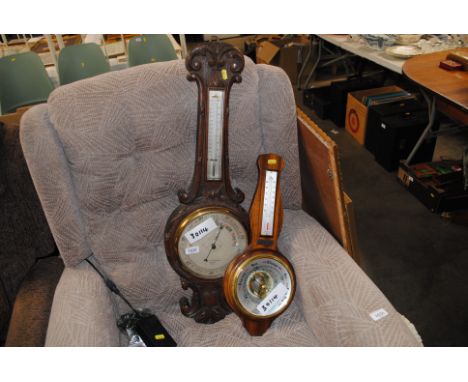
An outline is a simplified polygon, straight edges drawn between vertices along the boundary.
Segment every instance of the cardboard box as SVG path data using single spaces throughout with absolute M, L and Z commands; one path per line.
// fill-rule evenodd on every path
M 368 107 L 362 103 L 362 102 L 365 97 L 394 92 L 402 91 L 402 89 L 396 86 L 387 86 L 378 88 L 363 90 L 348 93 L 346 111 L 345 128 L 359 144 L 364 145 L 365 141 L 368 111 Z
M 260 64 L 269 64 L 281 67 L 287 74 L 293 85 L 297 83 L 298 69 L 302 54 L 300 53 L 308 46 L 309 40 L 307 36 L 296 36 L 298 37 L 286 38 L 271 37 L 265 41 L 261 38 L 257 39 L 256 62 Z
M 275 56 L 280 51 L 280 47 L 274 44 L 270 41 L 263 41 L 265 42 L 260 42 L 257 46 L 256 56 L 257 58 L 257 63 L 262 64 L 270 64 Z
M 343 80 L 333 81 L 330 86 L 330 99 L 331 103 L 330 108 L 330 119 L 335 123 L 337 127 L 344 127 L 346 119 L 346 112 L 348 93 L 377 88 L 383 86 L 384 77 L 379 74 L 375 76 L 350 78 Z

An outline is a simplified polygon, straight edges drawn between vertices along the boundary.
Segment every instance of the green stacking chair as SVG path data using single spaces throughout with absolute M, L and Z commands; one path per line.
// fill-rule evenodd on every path
M 128 50 L 128 61 L 130 67 L 143 64 L 174 60 L 178 59 L 176 52 L 168 36 L 164 34 L 160 34 L 158 35 L 145 35 L 134 37 L 129 41 Z
M 109 62 L 102 51 L 100 46 L 94 43 L 88 43 L 84 44 L 67 46 L 61 50 L 58 59 L 58 71 L 61 86 L 72 82 L 104 73 L 109 72 L 110 68 Z
M 27 52 L 6 56 L 0 59 L 0 100 L 1 110 L 3 114 L 14 112 L 17 108 L 38 103 L 46 102 L 50 93 L 54 88 L 53 84 L 49 77 L 41 60 L 37 54 L 33 52 Z

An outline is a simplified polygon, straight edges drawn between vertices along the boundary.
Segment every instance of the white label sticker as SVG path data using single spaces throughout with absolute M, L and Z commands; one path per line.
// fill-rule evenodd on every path
M 267 297 L 258 304 L 257 310 L 266 315 L 273 309 L 281 303 L 286 297 L 288 293 L 288 289 L 284 285 L 283 283 L 279 283 L 267 296 Z
M 376 310 L 370 313 L 369 316 L 375 321 L 377 321 L 385 317 L 389 314 L 384 308 L 382 308 L 377 310 Z
M 186 255 L 190 255 L 199 253 L 199 247 L 197 246 L 193 246 L 195 247 L 189 247 L 185 249 L 185 253 Z
M 205 221 L 201 223 L 185 234 L 185 236 L 191 245 L 207 235 L 218 227 L 213 219 L 214 218 L 210 218 Z

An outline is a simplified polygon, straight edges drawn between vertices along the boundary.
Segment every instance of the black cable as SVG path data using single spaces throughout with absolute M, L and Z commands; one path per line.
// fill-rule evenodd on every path
M 87 258 L 85 259 L 104 281 L 106 286 L 115 294 L 118 296 L 129 306 L 133 313 L 127 313 L 121 316 L 116 323 L 118 328 L 129 335 L 131 342 L 134 341 L 135 334 L 139 335 L 137 343 L 143 342 L 144 346 L 170 347 L 177 346 L 176 342 L 164 327 L 157 317 L 149 311 L 145 309 L 141 311 L 137 311 L 126 298 L 122 295 L 114 282 L 105 275 Z
M 122 299 L 131 309 L 138 317 L 140 316 L 140 312 L 137 311 L 131 304 L 121 293 L 114 282 L 107 277 L 101 272 L 99 270 L 89 259 L 89 258 L 84 259 L 89 263 L 100 276 L 104 281 L 106 285 L 111 291 Z

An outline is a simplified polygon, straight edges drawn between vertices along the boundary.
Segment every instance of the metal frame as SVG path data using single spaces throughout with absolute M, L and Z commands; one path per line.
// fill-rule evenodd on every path
M 182 47 L 182 58 L 184 59 L 187 55 L 187 46 L 186 41 L 185 34 L 179 34 L 181 49 Z
M 58 67 L 57 62 L 57 56 L 55 48 L 55 44 L 54 44 L 52 39 L 52 35 L 48 34 L 46 34 L 45 37 L 46 37 L 50 53 L 54 62 L 54 64 L 56 68 Z M 63 40 L 62 41 L 63 43 Z
M 429 95 L 423 88 L 420 88 L 420 91 L 424 98 L 428 106 L 428 112 L 429 118 L 428 123 L 426 127 L 413 148 L 409 155 L 405 161 L 405 165 L 409 166 L 412 160 L 425 139 L 436 137 L 441 135 L 445 135 L 454 134 L 459 132 L 466 127 L 455 124 L 449 126 L 442 129 L 436 130 L 433 129 L 435 124 L 437 112 L 437 97 L 434 93 Z
M 318 68 L 323 68 L 327 66 L 339 63 L 343 65 L 347 76 L 356 71 L 351 68 L 348 62 L 349 59 L 357 56 L 355 54 L 345 51 L 338 47 L 337 46 L 335 51 L 326 46 L 325 42 L 322 38 L 310 35 L 310 48 L 308 53 L 302 64 L 301 68 L 299 72 L 297 82 L 299 90 L 308 88 L 311 81 L 315 75 Z M 310 61 L 313 54 L 315 44 L 317 47 L 317 52 L 315 61 L 312 66 L 304 84 L 302 82 L 302 78 Z

